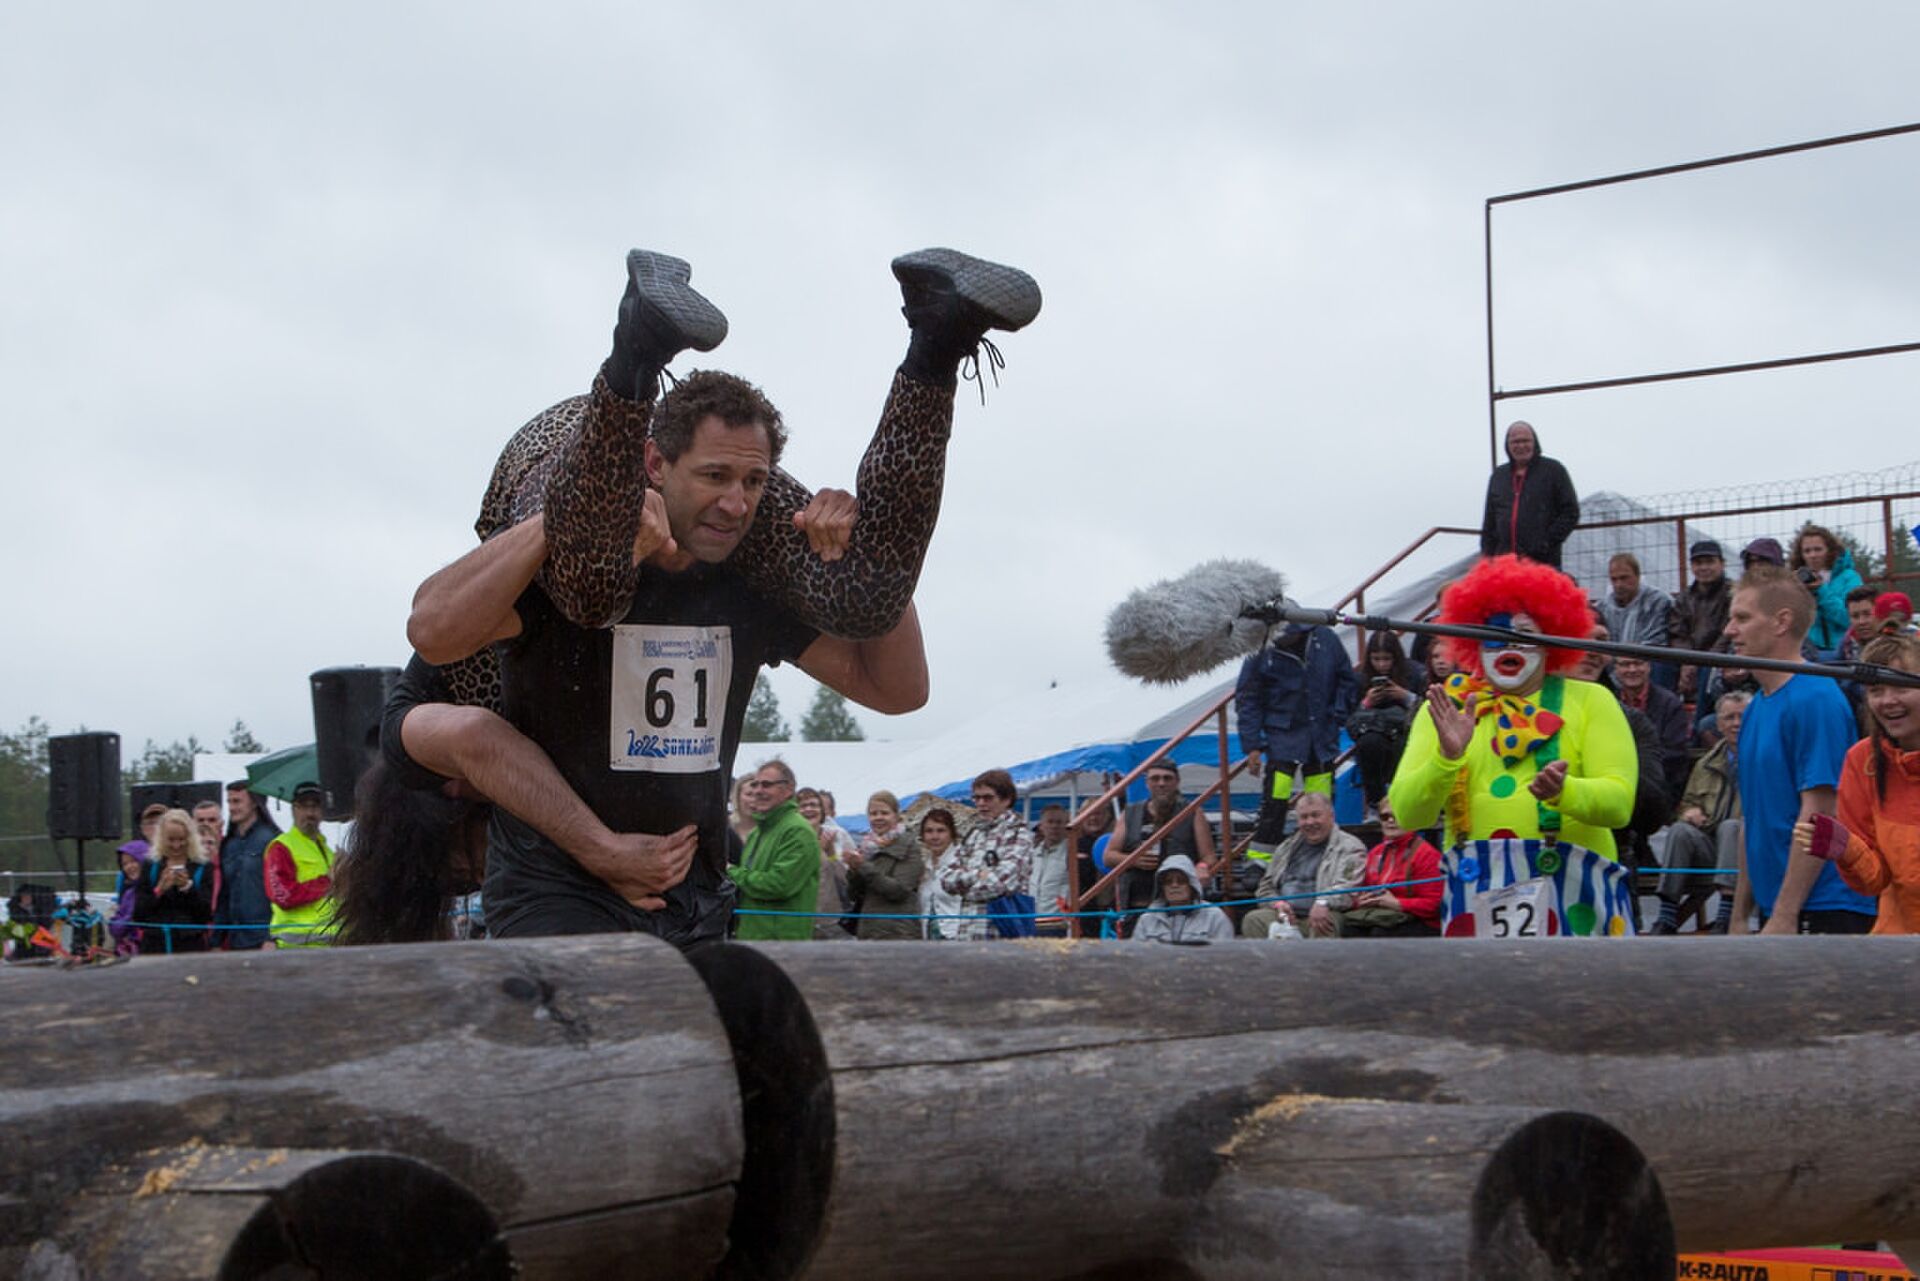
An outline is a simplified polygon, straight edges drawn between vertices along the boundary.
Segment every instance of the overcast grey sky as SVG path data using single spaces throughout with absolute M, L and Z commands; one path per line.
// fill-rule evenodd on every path
M 1006 341 L 1002 386 L 960 404 L 943 516 L 919 593 L 935 680 L 931 705 L 903 721 L 863 718 L 873 736 L 925 737 L 999 697 L 1104 669 L 1100 621 L 1129 589 L 1217 555 L 1257 557 L 1329 600 L 1430 524 L 1475 522 L 1487 467 L 1481 201 L 1500 192 L 1920 119 L 1914 4 L 1061 5 L 107 4 L 12 2 L 0 12 L 0 395 L 5 407 L 0 723 L 117 729 L 125 739 L 219 738 L 238 716 L 276 747 L 312 737 L 306 674 L 326 665 L 404 661 L 404 615 L 418 579 L 472 545 L 471 522 L 496 450 L 526 417 L 585 386 L 605 351 L 629 245 L 684 255 L 733 328 L 710 362 L 761 382 L 795 429 L 788 466 L 808 483 L 848 485 L 905 340 L 888 259 L 920 245 L 950 244 L 1027 266 L 1047 295 L 1037 324 Z M 1513 386 L 1920 338 L 1920 139 L 1505 208 L 1497 213 L 1501 383 Z M 1582 487 L 1636 494 L 1898 464 L 1920 456 L 1912 429 L 1920 356 L 1739 380 L 1530 402 L 1522 410 Z M 795 721 L 811 686 L 785 671 L 777 684 Z

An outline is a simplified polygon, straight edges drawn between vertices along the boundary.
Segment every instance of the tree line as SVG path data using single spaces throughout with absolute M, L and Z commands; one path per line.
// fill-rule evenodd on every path
M 819 686 L 799 728 L 799 738 L 804 741 L 864 741 L 864 732 L 842 695 L 826 686 Z M 794 736 L 779 707 L 778 700 L 766 675 L 762 672 L 757 678 L 748 706 L 742 730 L 742 742 L 790 742 Z

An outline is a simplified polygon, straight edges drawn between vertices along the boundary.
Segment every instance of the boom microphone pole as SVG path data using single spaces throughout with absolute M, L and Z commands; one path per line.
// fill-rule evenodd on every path
M 1313 626 L 1355 626 L 1371 631 L 1382 630 L 1588 651 L 1660 662 L 1680 662 L 1702 666 L 1777 671 L 1873 684 L 1920 688 L 1920 674 L 1871 663 L 1825 663 L 1774 659 L 1589 638 L 1576 639 L 1525 632 L 1494 626 L 1423 622 L 1333 610 L 1304 608 L 1280 599 L 1247 607 L 1242 616 L 1261 620 L 1270 626 L 1282 622 Z
M 1920 675 L 1880 665 L 1817 663 L 1518 632 L 1506 628 L 1425 622 L 1301 607 L 1284 595 L 1285 579 L 1275 571 L 1255 561 L 1222 559 L 1206 562 L 1183 575 L 1138 589 L 1109 613 L 1105 632 L 1109 657 L 1119 671 L 1154 685 L 1179 682 L 1261 649 L 1271 628 L 1281 623 L 1358 627 L 1515 644 L 1540 645 L 1712 667 L 1775 671 L 1920 689 Z

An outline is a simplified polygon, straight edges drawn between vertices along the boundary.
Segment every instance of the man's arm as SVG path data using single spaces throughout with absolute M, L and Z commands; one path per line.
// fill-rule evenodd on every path
M 884 635 L 872 640 L 852 641 L 822 634 L 796 659 L 796 665 L 814 679 L 863 706 L 890 716 L 918 710 L 927 700 L 929 679 L 922 635 L 918 624 L 916 607 L 910 605 L 898 623 Z
M 515 604 L 546 563 L 549 551 L 543 513 L 536 513 L 497 534 L 429 578 L 417 590 L 408 624 L 408 639 L 423 659 L 438 666 L 465 658 L 492 643 L 519 635 L 522 625 Z M 657 551 L 671 554 L 675 548 L 662 498 L 657 491 L 647 490 L 642 498 L 640 523 L 631 545 L 629 571 Z
M 1245 659 L 1236 682 L 1235 699 L 1235 712 L 1242 749 L 1258 758 L 1265 748 L 1262 677 L 1260 667 L 1261 653 L 1257 651 Z
M 1799 914 L 1824 865 L 1823 861 L 1789 849 L 1783 882 L 1763 934 L 1797 934 L 1799 926 Z M 1815 814 L 1833 815 L 1836 807 L 1835 790 L 1831 787 L 1816 787 L 1800 791 L 1800 806 L 1796 822 L 1806 822 Z
M 1214 862 L 1216 850 L 1212 829 L 1204 809 L 1197 812 L 1192 820 L 1194 830 L 1195 844 L 1199 862 L 1211 866 Z
M 1569 474 L 1563 465 L 1554 460 L 1553 509 L 1547 533 L 1549 542 L 1556 546 L 1564 542 L 1578 524 L 1580 517 L 1580 506 L 1578 496 Z
M 490 643 L 518 635 L 522 626 L 514 604 L 534 577 L 547 555 L 543 515 L 538 514 L 494 536 L 425 580 L 416 591 L 407 627 L 408 640 L 425 661 L 439 665 L 465 658 Z
M 1496 467 L 1489 480 L 1487 492 L 1483 507 L 1483 520 L 1480 543 L 1482 555 L 1491 557 L 1496 554 L 1498 530 L 1496 511 L 1496 489 L 1500 470 Z
M 292 909 L 326 897 L 332 890 L 331 876 L 324 874 L 303 882 L 299 879 L 297 866 L 290 851 L 283 842 L 277 840 L 270 844 L 266 852 L 264 874 L 267 894 L 271 902 L 283 909 Z
M 697 826 L 689 824 L 666 836 L 612 833 L 583 801 L 541 748 L 498 715 L 482 708 L 430 703 L 411 708 L 401 723 L 401 740 L 407 754 L 424 768 L 459 781 L 548 838 L 579 865 L 640 909 L 653 912 L 666 906 L 661 896 L 682 880 L 697 849 Z
M 1356 671 L 1352 665 L 1344 661 L 1344 649 L 1339 651 L 1340 660 L 1336 665 L 1335 685 L 1331 705 L 1336 725 L 1343 725 L 1359 703 L 1361 694 Z M 1337 635 L 1331 638 L 1335 646 L 1339 644 Z
M 1316 897 L 1327 901 L 1331 909 L 1346 910 L 1354 905 L 1355 889 L 1365 878 L 1366 848 L 1359 841 L 1337 828 L 1316 874 Z M 1346 835 L 1346 841 L 1339 840 Z
M 1739 843 L 1736 879 L 1729 932 L 1733 934 L 1744 934 L 1749 932 L 1754 903 L 1746 853 L 1747 828 L 1743 821 L 1740 827 L 1741 839 Z

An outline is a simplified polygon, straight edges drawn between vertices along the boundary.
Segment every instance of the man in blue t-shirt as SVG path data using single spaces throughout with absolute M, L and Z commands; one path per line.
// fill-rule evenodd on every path
M 1758 669 L 1753 673 L 1762 689 L 1749 705 L 1738 739 L 1739 787 L 1745 820 L 1744 851 L 1734 898 L 1732 930 L 1744 931 L 1753 907 L 1759 907 L 1764 934 L 1826 934 L 1867 933 L 1875 922 L 1876 902 L 1847 888 L 1831 863 L 1789 852 L 1794 824 L 1816 813 L 1834 813 L 1835 791 L 1846 752 L 1858 736 L 1849 704 L 1832 679 Z M 1734 594 L 1726 631 L 1736 653 L 1763 658 L 1796 660 L 1814 618 L 1815 604 L 1806 589 L 1783 568 L 1760 564 L 1745 574 Z

